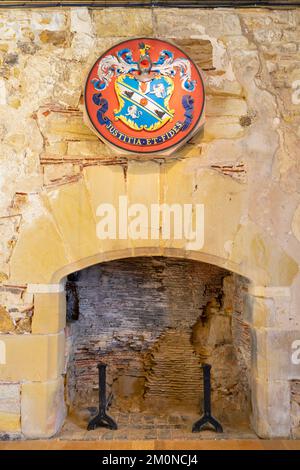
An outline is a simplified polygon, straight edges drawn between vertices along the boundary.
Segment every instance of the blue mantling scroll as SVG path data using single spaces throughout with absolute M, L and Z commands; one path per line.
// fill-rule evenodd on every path
M 101 93 L 97 93 L 93 95 L 92 99 L 95 104 L 100 107 L 97 112 L 97 116 L 98 122 L 102 125 L 106 123 L 107 119 L 108 118 L 103 115 L 107 112 L 108 108 L 108 101 L 104 98 L 103 98 Z
M 194 100 L 191 95 L 184 95 L 182 99 L 182 104 L 184 108 L 185 112 L 184 115 L 186 119 L 185 120 L 183 124 L 182 131 L 184 131 L 189 127 L 191 123 L 193 118 L 194 104 Z

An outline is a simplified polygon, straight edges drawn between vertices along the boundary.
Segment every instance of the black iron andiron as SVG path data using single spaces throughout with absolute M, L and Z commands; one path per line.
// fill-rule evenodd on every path
M 117 425 L 115 421 L 111 417 L 106 414 L 107 403 L 106 402 L 106 364 L 100 363 L 97 366 L 99 373 L 99 413 L 90 421 L 88 425 L 87 430 L 93 430 L 99 427 L 105 427 L 113 430 L 117 430 Z
M 210 378 L 211 365 L 207 364 L 203 364 L 202 367 L 203 371 L 204 389 L 204 401 L 203 399 L 204 407 L 204 415 L 196 422 L 194 424 L 192 428 L 192 432 L 199 432 L 207 424 L 212 425 L 216 432 L 222 433 L 223 429 L 221 425 L 211 414 L 211 376 Z

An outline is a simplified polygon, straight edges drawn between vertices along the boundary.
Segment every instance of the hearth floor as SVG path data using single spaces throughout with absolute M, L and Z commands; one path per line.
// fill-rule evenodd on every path
M 216 433 L 210 430 L 206 430 L 199 433 L 191 433 L 193 423 L 199 419 L 200 415 L 188 414 L 164 415 L 152 415 L 148 413 L 124 413 L 112 411 L 108 413 L 118 423 L 118 429 L 114 431 L 103 428 L 99 428 L 91 431 L 87 431 L 88 420 L 86 415 L 69 416 L 66 421 L 60 433 L 53 438 L 66 441 L 65 440 L 123 440 L 131 441 L 136 440 L 178 440 L 225 439 L 257 439 L 255 433 L 246 425 L 240 424 L 234 428 L 223 423 L 224 433 Z

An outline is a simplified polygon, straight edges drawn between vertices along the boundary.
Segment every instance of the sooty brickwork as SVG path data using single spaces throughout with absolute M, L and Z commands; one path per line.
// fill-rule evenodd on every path
M 97 362 L 104 360 L 108 365 L 108 387 L 109 399 L 114 406 L 122 410 L 142 411 L 147 410 L 177 410 L 194 411 L 199 409 L 202 385 L 199 363 L 206 360 L 216 365 L 212 376 L 216 404 L 222 401 L 219 412 L 225 416 L 227 411 L 245 408 L 247 366 L 240 361 L 239 347 L 235 347 L 232 338 L 232 307 L 228 298 L 236 295 L 233 278 L 227 271 L 209 264 L 170 258 L 145 257 L 114 261 L 93 266 L 71 276 L 68 281 L 69 303 L 68 343 L 69 355 L 67 378 L 68 401 L 71 409 L 90 406 L 97 404 Z M 243 374 L 246 380 L 238 379 Z M 224 287 L 228 294 L 224 298 Z M 75 313 L 71 311 L 75 304 Z

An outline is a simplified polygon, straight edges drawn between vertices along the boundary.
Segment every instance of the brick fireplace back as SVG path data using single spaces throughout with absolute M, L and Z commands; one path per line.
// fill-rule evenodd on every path
M 99 264 L 69 275 L 67 285 L 68 313 L 67 332 L 68 355 L 67 378 L 67 403 L 71 414 L 81 413 L 86 409 L 98 406 L 98 380 L 97 363 L 104 362 L 108 367 L 107 383 L 109 403 L 113 409 L 123 413 L 144 412 L 155 414 L 190 413 L 197 414 L 202 413 L 203 383 L 200 365 L 205 362 L 212 364 L 212 401 L 216 417 L 237 430 L 240 423 L 249 422 L 250 410 L 250 397 L 251 339 L 248 326 L 244 317 L 244 298 L 247 291 L 247 280 L 239 276 L 230 274 L 227 270 L 206 263 L 161 257 L 138 257 Z

